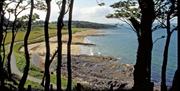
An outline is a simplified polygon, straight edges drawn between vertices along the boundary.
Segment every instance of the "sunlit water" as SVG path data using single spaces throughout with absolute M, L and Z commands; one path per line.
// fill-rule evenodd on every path
M 97 55 L 111 56 L 116 58 L 120 60 L 122 63 L 135 64 L 137 48 L 138 47 L 136 34 L 128 27 L 124 25 L 119 28 L 108 29 L 104 29 L 100 30 L 102 31 L 107 35 L 103 36 L 89 36 L 85 38 L 85 42 L 96 44 L 96 46 L 95 47 L 81 46 L 81 52 L 82 54 Z M 164 47 L 165 39 L 161 39 L 154 44 L 152 55 L 152 81 L 156 83 L 156 84 L 160 84 L 160 79 L 161 67 L 163 55 L 163 51 Z M 169 59 L 167 71 L 167 84 L 170 85 L 171 85 L 172 79 L 174 75 L 175 69 L 176 71 L 177 53 L 177 32 L 174 32 L 171 39 L 171 42 L 169 50 Z M 160 37 L 162 36 L 166 36 L 166 31 L 161 29 L 154 32 L 153 33 L 153 40 L 155 40 Z

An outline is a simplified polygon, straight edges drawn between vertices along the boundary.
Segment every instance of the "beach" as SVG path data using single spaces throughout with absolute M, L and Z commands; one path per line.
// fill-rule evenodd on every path
M 72 39 L 71 52 L 72 55 L 79 55 L 81 50 L 80 47 L 80 46 L 84 45 L 85 46 L 93 46 L 94 44 L 85 43 L 84 38 L 87 36 L 97 36 L 101 34 L 97 34 L 101 32 L 100 31 L 93 29 L 87 29 L 84 31 L 78 32 L 72 35 Z M 30 44 L 28 45 L 30 54 L 32 54 L 36 53 L 40 55 L 40 56 L 44 56 L 46 52 L 45 47 L 45 42 L 39 42 L 41 43 L 36 43 Z M 50 49 L 51 55 L 53 55 L 57 49 L 57 37 L 53 37 L 49 39 L 50 43 Z M 62 48 L 62 54 L 67 54 L 67 48 L 68 34 L 64 34 L 62 37 L 62 43 L 63 41 Z M 20 50 L 20 51 L 24 51 L 24 50 L 23 46 Z

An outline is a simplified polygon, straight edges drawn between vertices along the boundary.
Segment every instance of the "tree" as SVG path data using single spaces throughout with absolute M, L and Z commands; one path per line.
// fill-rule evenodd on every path
M 154 4 L 153 0 L 138 0 L 141 11 L 142 16 L 141 17 L 140 29 L 141 33 L 140 36 L 141 36 L 139 40 L 139 44 L 137 53 L 137 57 L 135 66 L 134 75 L 134 89 L 137 91 L 141 90 L 148 91 L 153 91 L 153 85 L 150 78 L 151 76 L 150 72 L 151 64 L 151 59 L 152 45 L 153 47 L 152 40 L 152 24 L 155 18 Z
M 12 40 L 10 44 L 10 48 L 7 58 L 7 62 L 8 70 L 9 78 L 11 78 L 11 63 L 10 65 L 11 61 L 10 63 L 11 59 L 11 55 L 13 51 L 13 46 L 15 41 L 16 35 L 18 31 L 18 29 L 21 27 L 18 27 L 18 23 L 17 20 L 18 22 L 18 17 L 20 13 L 21 13 L 25 10 L 26 10 L 29 4 L 28 2 L 26 5 L 21 6 L 20 4 L 24 3 L 23 2 L 23 0 L 18 0 L 20 1 L 15 2 L 17 1 L 13 1 L 16 5 L 15 4 L 15 9 L 11 9 L 13 14 L 14 14 L 14 21 L 13 22 L 11 32 L 12 30 L 12 36 L 11 40 Z
M 180 85 L 179 87 L 180 81 L 180 59 L 178 55 L 178 59 L 177 62 L 178 60 L 177 65 L 177 69 L 175 73 L 172 86 L 171 91 L 180 91 Z M 178 54 L 179 56 L 180 50 L 179 46 L 180 44 L 179 40 L 180 36 L 180 31 L 179 33 L 180 29 L 180 12 L 179 7 L 180 9 L 179 5 L 180 7 L 180 0 L 177 0 L 177 8 L 178 6 L 177 10 L 178 9 L 177 13 L 178 23 L 178 32 L 177 30 L 178 34 Z
M 113 14 L 109 14 L 105 17 L 110 18 L 115 18 L 120 20 L 128 24 L 136 34 L 139 40 L 140 34 L 140 22 L 138 20 L 140 19 L 141 15 L 140 11 L 137 6 L 138 6 L 136 1 L 132 0 L 127 0 L 123 1 L 120 1 L 109 6 L 111 7 L 116 10 L 115 11 Z
M 26 62 L 26 66 L 25 66 L 23 75 L 21 79 L 18 87 L 19 91 L 24 91 L 24 86 L 27 79 L 28 74 L 30 65 L 30 57 L 28 49 L 28 40 L 32 27 L 31 29 L 32 24 L 32 20 L 34 5 L 34 0 L 31 0 L 31 6 L 29 18 L 28 24 L 27 31 L 24 38 L 24 46 L 25 54 Z
M 124 1 L 121 1 L 110 6 L 117 9 L 114 14 L 111 14 L 106 17 L 111 18 L 111 17 L 115 18 L 119 18 L 122 17 L 128 19 L 131 23 L 131 24 L 124 20 L 123 21 L 127 22 L 133 29 L 134 32 L 136 32 L 138 39 L 138 43 L 137 56 L 136 63 L 134 67 L 135 68 L 134 73 L 134 85 L 133 89 L 137 91 L 149 91 L 153 90 L 153 85 L 151 82 L 151 54 L 153 45 L 152 40 L 152 24 L 154 21 L 155 17 L 154 4 L 153 0 L 140 0 L 138 1 L 140 9 L 140 11 L 137 6 L 137 2 L 135 2 L 132 0 L 128 0 Z M 140 21 L 137 20 L 140 19 Z
M 165 0 L 161 2 L 161 6 L 163 6 L 160 12 L 161 12 L 159 17 L 156 18 L 158 19 L 160 18 L 159 22 L 161 23 L 161 27 L 165 28 L 166 30 L 167 36 L 164 48 L 163 58 L 163 62 L 161 74 L 161 91 L 167 91 L 166 80 L 166 71 L 168 59 L 168 53 L 170 41 L 172 33 L 178 28 L 174 27 L 176 28 L 172 28 L 171 19 L 172 19 L 176 16 L 175 13 L 176 13 L 175 8 L 176 10 L 175 4 L 175 0 L 167 1 Z
M 62 0 L 62 4 L 60 9 L 60 13 L 57 21 L 57 40 L 58 44 L 57 51 L 58 54 L 57 59 L 57 67 L 56 71 L 57 83 L 57 91 L 61 91 L 62 87 L 61 89 L 61 71 L 62 57 L 62 29 L 64 25 L 63 23 L 63 19 L 65 14 L 66 4 L 66 0 Z M 60 4 L 59 2 L 58 4 Z
M 2 75 L 0 77 L 0 88 L 3 87 L 4 87 L 4 79 L 3 75 L 4 69 L 3 65 L 2 56 L 1 57 L 2 49 L 1 51 L 2 47 L 3 38 L 4 36 L 3 35 L 3 31 L 4 17 L 4 12 L 3 8 L 4 4 L 4 0 L 1 0 L 0 3 L 0 72 Z
M 71 27 L 72 23 L 72 16 L 73 6 L 74 0 L 70 0 L 70 3 L 69 8 L 70 6 L 69 13 L 68 28 L 68 32 L 69 36 L 67 48 L 67 62 L 68 76 L 67 91 L 71 91 L 72 89 L 71 90 L 72 86 L 72 76 L 71 61 L 71 49 L 72 35 L 72 25 Z
M 45 91 L 49 91 L 50 83 L 50 74 L 49 70 L 50 64 L 50 51 L 49 38 L 49 34 L 48 29 L 50 16 L 51 8 L 51 0 L 46 0 L 47 10 L 46 16 L 44 24 L 44 30 L 45 40 L 46 50 L 45 65 L 45 80 L 46 78 L 45 83 Z

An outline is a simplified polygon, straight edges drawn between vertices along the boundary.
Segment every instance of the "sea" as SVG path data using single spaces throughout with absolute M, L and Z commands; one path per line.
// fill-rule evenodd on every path
M 102 36 L 87 36 L 84 40 L 84 42 L 88 43 L 92 43 L 96 45 L 97 46 L 81 46 L 81 54 L 96 55 L 109 56 L 117 58 L 121 63 L 126 64 L 135 64 L 136 60 L 136 58 L 138 43 L 136 34 L 128 25 L 124 24 L 116 28 L 102 29 L 97 30 L 104 35 Z M 153 32 L 153 42 L 154 42 L 152 54 L 152 74 L 151 78 L 153 82 L 157 85 L 160 85 L 161 69 L 163 57 L 163 53 L 165 41 L 166 38 L 162 39 L 158 39 L 162 36 L 166 36 L 166 30 L 164 29 L 157 29 L 157 30 Z M 172 35 L 170 44 L 169 49 L 167 71 L 167 85 L 170 86 L 171 86 L 174 75 L 177 65 L 177 31 L 175 31 Z

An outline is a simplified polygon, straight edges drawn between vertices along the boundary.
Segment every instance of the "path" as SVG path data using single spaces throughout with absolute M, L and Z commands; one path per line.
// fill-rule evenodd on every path
M 16 59 L 14 53 L 12 53 L 11 58 L 11 69 L 12 73 L 13 73 L 21 77 L 22 77 L 23 73 L 19 71 L 19 70 L 16 64 Z M 32 77 L 28 75 L 28 80 L 39 83 L 41 83 L 41 80 L 34 77 Z
M 14 53 L 12 53 L 11 58 L 11 69 L 12 73 L 13 73 L 21 77 L 23 76 L 23 73 L 19 71 L 19 70 L 16 64 L 16 59 Z M 39 79 L 38 79 L 34 77 L 28 75 L 28 78 L 27 79 L 34 82 L 41 84 L 41 81 L 43 80 Z M 57 85 L 53 84 L 53 88 L 56 88 L 56 86 Z

